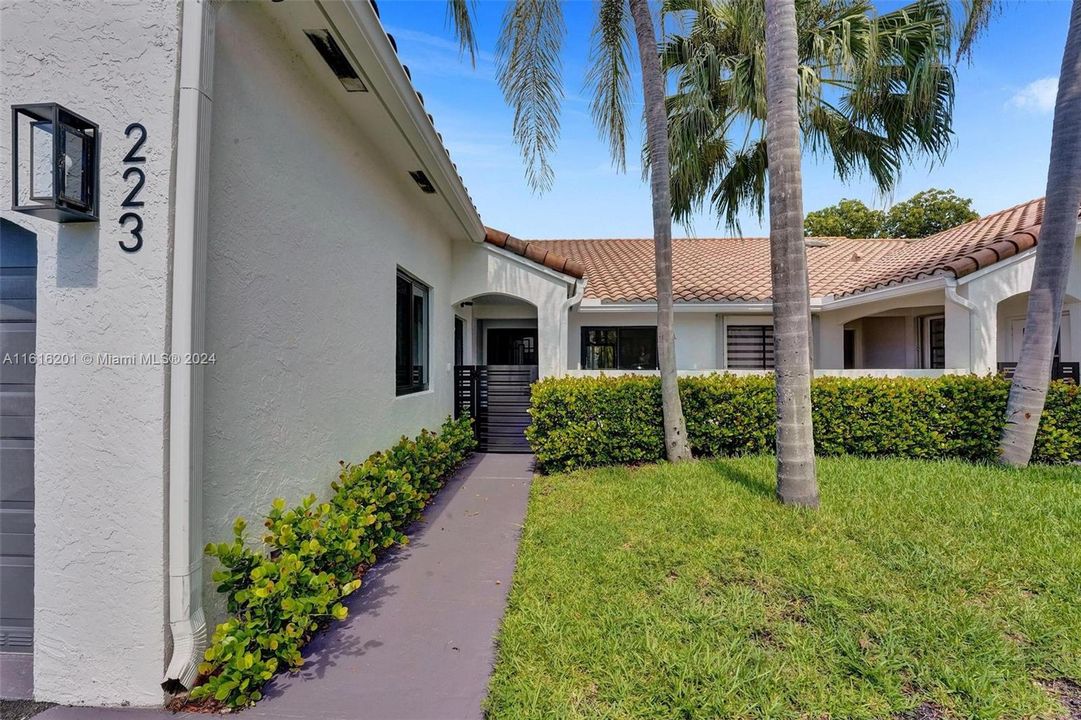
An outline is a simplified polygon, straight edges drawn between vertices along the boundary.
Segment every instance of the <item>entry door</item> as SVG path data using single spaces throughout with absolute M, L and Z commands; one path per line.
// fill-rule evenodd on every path
M 33 645 L 34 504 L 34 397 L 35 365 L 26 360 L 36 350 L 36 235 L 6 220 L 0 220 L 0 652 L 31 653 Z
M 537 365 L 537 330 L 528 328 L 520 329 L 490 328 L 487 332 L 487 365 Z

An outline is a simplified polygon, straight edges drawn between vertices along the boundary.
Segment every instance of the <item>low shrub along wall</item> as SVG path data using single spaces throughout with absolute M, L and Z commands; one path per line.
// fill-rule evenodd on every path
M 374 454 L 361 464 L 343 464 L 330 501 L 319 503 L 313 494 L 292 508 L 282 499 L 275 500 L 264 521 L 265 530 L 258 544 L 248 543 L 244 518 L 235 521 L 233 542 L 207 545 L 206 554 L 217 558 L 222 567 L 213 574 L 219 592 L 226 593 L 230 618 L 216 628 L 200 671 L 207 678 L 189 694 L 193 700 L 211 698 L 234 708 L 259 701 L 263 684 L 281 669 L 298 667 L 304 662 L 300 651 L 314 632 L 331 619 L 342 620 L 348 613 L 341 600 L 360 586 L 359 574 L 375 561 L 379 551 L 409 540 L 401 531 L 415 518 L 453 470 L 467 457 L 476 445 L 469 418 L 446 421 L 438 434 L 424 431 L 415 439 L 404 438 L 391 449 Z
M 895 456 L 914 458 L 956 458 L 985 462 L 996 458 L 999 435 L 1003 427 L 1009 382 L 1001 377 L 964 375 L 935 378 L 820 378 L 813 380 L 812 395 L 816 454 L 823 455 Z M 533 385 L 530 429 L 526 432 L 542 470 L 555 471 L 606 465 L 652 462 L 664 459 L 659 378 L 623 376 L 549 379 Z M 719 456 L 773 452 L 775 425 L 774 377 L 718 374 L 679 378 L 680 392 L 692 449 L 697 456 Z M 1055 382 L 1051 386 L 1035 447 L 1034 462 L 1057 463 L 1081 460 L 1081 391 L 1078 386 Z

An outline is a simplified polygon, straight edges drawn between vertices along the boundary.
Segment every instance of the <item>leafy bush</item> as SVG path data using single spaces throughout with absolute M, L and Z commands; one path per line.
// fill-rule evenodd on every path
M 258 547 L 247 543 L 245 519 L 237 518 L 232 542 L 207 545 L 206 554 L 217 558 L 222 568 L 212 574 L 220 592 L 226 594 L 229 619 L 217 626 L 200 668 L 207 681 L 192 690 L 191 699 L 212 698 L 234 708 L 259 701 L 262 687 L 279 669 L 300 667 L 304 661 L 300 651 L 315 631 L 332 619 L 343 620 L 348 613 L 341 600 L 360 586 L 359 575 L 375 561 L 379 551 L 409 540 L 401 531 L 416 517 L 443 482 L 475 446 L 469 418 L 446 421 L 437 435 L 425 430 L 415 439 L 402 438 L 395 446 L 355 465 L 343 463 L 338 480 L 332 484 L 333 496 L 328 502 L 319 503 L 313 494 L 291 509 L 282 498 L 276 499 L 264 522 L 266 530 Z
M 1009 382 L 1001 377 L 957 375 L 931 379 L 901 378 L 817 378 L 812 387 L 816 453 L 822 455 L 895 456 L 917 458 L 960 458 L 972 461 L 990 461 L 996 457 L 998 440 L 1003 425 Z M 528 437 L 543 471 L 558 471 L 595 466 L 652 462 L 664 458 L 659 381 L 656 377 L 621 376 L 551 379 L 534 384 Z M 720 374 L 680 378 L 680 391 L 692 449 L 699 457 L 764 453 L 773 451 L 775 424 L 775 397 L 773 376 Z M 1052 382 L 1034 451 L 1035 462 L 1058 463 L 1081 460 L 1081 389 L 1074 385 Z

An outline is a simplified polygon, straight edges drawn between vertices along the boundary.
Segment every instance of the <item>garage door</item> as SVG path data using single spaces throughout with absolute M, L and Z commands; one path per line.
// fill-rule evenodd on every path
M 36 239 L 33 234 L 7 220 L 0 220 L 0 652 L 28 653 L 32 651 L 33 590 L 34 464 L 34 395 L 35 365 L 25 361 L 25 355 L 35 352 L 36 308 Z

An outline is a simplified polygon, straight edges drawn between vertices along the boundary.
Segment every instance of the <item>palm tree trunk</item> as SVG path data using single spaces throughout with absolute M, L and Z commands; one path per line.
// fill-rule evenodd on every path
M 658 46 L 648 0 L 629 0 L 637 38 L 642 74 L 650 165 L 655 252 L 656 290 L 658 310 L 657 329 L 657 348 L 660 373 L 665 444 L 667 459 L 672 462 L 690 459 L 691 455 L 678 387 L 674 341 L 670 171 L 664 79 L 660 65 Z
M 1061 69 L 1055 110 L 1044 214 L 1038 242 L 1022 347 L 1009 395 L 1005 426 L 1000 443 L 1000 461 L 1006 464 L 1024 467 L 1030 460 L 1049 384 L 1055 343 L 1058 336 L 1063 303 L 1078 229 L 1078 211 L 1081 204 L 1081 0 L 1074 0 Z
M 777 495 L 783 503 L 817 508 L 819 500 L 816 476 L 811 413 L 810 298 L 803 230 L 802 190 L 797 85 L 797 32 L 794 0 L 765 0 L 766 20 L 766 41 L 767 151 L 769 190 L 770 240 L 775 350 L 777 419 Z

